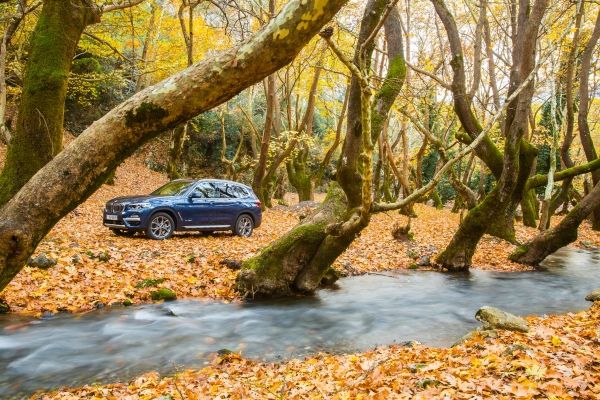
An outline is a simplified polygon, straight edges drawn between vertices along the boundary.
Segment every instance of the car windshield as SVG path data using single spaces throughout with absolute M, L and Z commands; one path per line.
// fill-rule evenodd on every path
M 163 186 L 151 193 L 151 195 L 160 196 L 175 196 L 184 194 L 186 192 L 193 182 L 189 181 L 172 181 Z

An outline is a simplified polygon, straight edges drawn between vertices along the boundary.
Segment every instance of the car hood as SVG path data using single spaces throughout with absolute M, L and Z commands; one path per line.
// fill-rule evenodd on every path
M 132 196 L 123 196 L 115 198 L 109 200 L 107 204 L 112 204 L 116 203 L 123 204 L 128 204 L 144 202 L 157 201 L 172 199 L 174 196 L 163 196 L 141 195 L 134 195 Z

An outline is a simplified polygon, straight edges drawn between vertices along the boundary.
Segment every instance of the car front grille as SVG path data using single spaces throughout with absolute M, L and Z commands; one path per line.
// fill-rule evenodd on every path
M 107 210 L 108 212 L 117 213 L 124 211 L 125 206 L 122 204 L 118 203 L 115 203 L 107 205 Z

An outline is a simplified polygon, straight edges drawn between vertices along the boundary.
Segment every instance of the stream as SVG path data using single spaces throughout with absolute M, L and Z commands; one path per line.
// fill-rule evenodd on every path
M 478 325 L 473 316 L 482 305 L 491 305 L 519 315 L 562 313 L 586 308 L 590 305 L 583 299 L 587 293 L 600 286 L 600 252 L 564 248 L 545 261 L 546 271 L 511 273 L 500 273 L 474 270 L 467 274 L 445 274 L 429 271 L 388 272 L 341 279 L 337 289 L 320 290 L 315 297 L 228 304 L 214 301 L 184 301 L 100 310 L 82 315 L 60 314 L 47 318 L 35 319 L 9 315 L 0 316 L 0 398 L 23 398 L 37 390 L 102 382 L 125 381 L 150 370 L 168 373 L 184 368 L 197 368 L 209 363 L 219 349 L 229 349 L 258 360 L 277 360 L 303 356 L 320 351 L 343 352 L 366 350 L 375 346 L 415 340 L 431 346 L 449 346 Z

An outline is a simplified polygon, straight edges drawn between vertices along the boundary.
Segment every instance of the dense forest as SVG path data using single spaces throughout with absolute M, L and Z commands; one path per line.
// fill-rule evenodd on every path
M 56 313 L 188 298 L 243 301 L 318 296 L 320 290 L 360 275 L 422 269 L 461 277 L 473 270 L 492 270 L 501 274 L 543 272 L 566 252 L 581 251 L 591 256 L 588 286 L 598 277 L 600 232 L 600 101 L 600 7 L 596 2 L 530 0 L 129 0 L 0 0 L 0 310 L 11 318 L 24 314 L 53 318 Z M 472 398 L 595 398 L 598 394 L 597 363 L 571 375 L 560 369 L 537 376 L 528 365 L 497 380 L 482 392 L 452 383 L 447 374 L 459 374 L 462 367 L 452 364 L 452 350 L 435 350 L 437 358 L 422 363 L 437 377 L 417 377 L 410 391 L 390 386 L 396 372 L 388 363 L 412 356 L 418 365 L 427 347 L 407 350 L 385 349 L 385 360 L 372 353 L 347 356 L 326 355 L 293 364 L 255 364 L 230 351 L 219 351 L 213 370 L 185 373 L 183 390 L 173 378 L 152 378 L 151 398 L 360 398 L 414 398 Z M 176 235 L 168 241 L 152 241 L 139 234 L 121 238 L 102 226 L 102 209 L 110 198 L 151 192 L 163 183 L 182 178 L 218 178 L 245 184 L 255 193 L 264 220 L 251 239 L 210 232 Z M 560 315 L 553 320 L 527 319 L 532 329 L 512 329 L 528 323 L 502 311 L 489 317 L 483 307 L 477 314 L 484 327 L 500 318 L 499 329 L 522 332 L 473 335 L 469 340 L 500 349 L 517 334 L 545 360 L 563 343 L 574 360 L 581 350 L 597 357 L 600 331 L 592 331 L 600 312 L 596 304 L 584 316 Z M 303 366 L 325 363 L 324 372 L 357 362 L 362 364 L 346 382 L 321 386 L 301 379 Z M 127 389 L 119 385 L 99 390 L 96 396 L 144 398 L 142 381 Z M 221 373 L 231 374 L 228 385 L 202 377 Z M 234 375 L 255 369 L 252 385 Z M 92 395 L 84 389 L 73 389 L 70 399 Z M 369 389 L 367 377 L 376 370 L 380 380 Z M 588 384 L 576 386 L 565 377 L 577 375 Z M 471 372 L 475 386 L 489 371 Z M 534 341 L 532 330 L 540 337 L 551 338 L 547 346 Z M 580 336 L 566 339 L 561 324 Z M 536 358 L 521 348 L 519 357 Z M 536 385 L 523 384 L 520 373 Z

